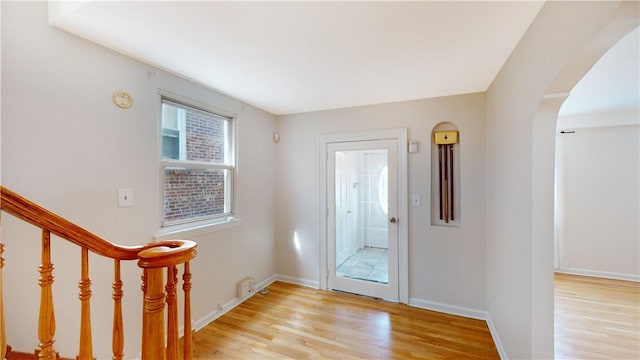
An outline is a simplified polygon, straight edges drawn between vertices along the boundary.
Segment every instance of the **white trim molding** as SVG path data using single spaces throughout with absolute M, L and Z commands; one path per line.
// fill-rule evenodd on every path
M 507 358 L 503 345 L 500 339 L 499 334 L 493 323 L 489 313 L 487 311 L 483 310 L 474 309 L 452 305 L 431 301 L 414 298 L 411 298 L 408 304 L 410 306 L 423 309 L 442 313 L 485 321 L 489 329 L 490 333 L 501 359 L 506 360 Z
M 492 338 L 497 349 L 499 355 L 502 360 L 507 360 L 508 358 L 498 332 L 494 325 L 491 317 L 489 313 L 487 313 L 487 317 L 485 320 L 487 324 Z
M 557 273 L 561 273 L 565 274 L 574 275 L 594 277 L 611 279 L 638 282 L 640 282 L 640 275 L 634 274 L 629 274 L 609 272 L 602 271 L 581 269 L 571 268 L 556 270 Z
M 487 311 L 473 309 L 469 308 L 452 305 L 431 301 L 413 298 L 411 298 L 408 305 L 414 307 L 423 309 L 433 311 L 459 316 L 481 320 L 486 320 L 488 316 Z
M 157 231 L 154 237 L 156 241 L 161 240 L 165 240 L 179 238 L 188 238 L 205 234 L 211 232 L 224 230 L 236 227 L 241 224 L 241 219 L 230 216 L 222 219 L 212 219 L 199 222 L 191 222 L 189 223 L 164 227 Z
M 276 281 L 276 275 L 273 275 L 256 285 L 255 289 L 259 289 L 249 296 L 241 298 L 236 297 L 231 300 L 223 305 L 222 305 L 220 309 L 216 309 L 203 317 L 199 319 L 194 321 L 192 327 L 194 331 L 198 331 L 239 305 L 248 299 L 256 295 L 259 291 L 259 290 L 263 289 L 271 284 Z M 183 334 L 183 330 L 178 332 L 181 337 Z
M 283 275 L 278 274 L 276 275 L 275 276 L 275 280 L 283 282 L 302 286 L 315 289 L 319 289 L 320 285 L 318 281 L 299 278 Z

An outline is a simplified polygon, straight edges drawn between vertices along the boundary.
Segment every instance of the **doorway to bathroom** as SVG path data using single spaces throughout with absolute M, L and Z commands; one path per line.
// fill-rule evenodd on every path
M 382 140 L 335 142 L 327 145 L 327 236 L 328 288 L 397 301 L 398 297 L 398 240 L 397 159 L 398 143 L 396 139 Z

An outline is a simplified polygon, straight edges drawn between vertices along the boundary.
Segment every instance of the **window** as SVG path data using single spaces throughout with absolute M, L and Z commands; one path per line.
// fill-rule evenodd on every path
M 233 142 L 233 116 L 226 116 L 207 109 L 206 107 L 172 99 L 162 96 L 161 101 L 162 106 L 161 115 L 162 126 L 161 139 L 161 159 L 163 190 L 163 227 L 200 222 L 213 222 L 217 219 L 223 221 L 233 214 L 233 180 L 235 165 L 235 158 Z

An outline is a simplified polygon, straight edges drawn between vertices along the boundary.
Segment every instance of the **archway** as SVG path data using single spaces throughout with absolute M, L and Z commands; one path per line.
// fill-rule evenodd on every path
M 548 334 L 539 338 L 538 346 L 553 350 L 553 331 L 548 331 L 554 328 L 553 317 L 554 229 L 554 186 L 555 144 L 557 118 L 561 107 L 572 89 L 605 53 L 626 35 L 639 26 L 639 7 L 637 2 L 622 2 L 616 14 L 604 28 L 566 64 L 546 93 L 537 109 L 533 122 L 533 135 L 532 206 L 532 289 L 544 290 L 544 298 L 533 297 L 533 308 L 543 314 L 551 314 L 551 316 L 532 317 L 532 334 Z
M 638 2 L 547 2 L 487 91 L 487 239 L 486 300 L 490 326 L 501 355 L 506 358 L 553 358 L 553 184 L 555 125 L 556 117 L 565 95 L 598 59 L 605 52 L 625 34 L 638 26 Z

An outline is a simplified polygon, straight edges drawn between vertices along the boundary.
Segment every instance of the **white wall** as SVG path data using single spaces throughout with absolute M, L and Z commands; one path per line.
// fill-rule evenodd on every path
M 559 224 L 561 231 L 558 241 L 563 247 L 565 259 L 560 259 L 560 270 L 565 271 L 609 277 L 640 280 L 640 156 L 640 125 L 635 125 L 581 128 L 571 128 L 575 134 L 557 134 L 558 148 L 556 158 L 562 197 L 558 199 L 563 210 L 563 223 Z M 616 114 L 592 114 L 586 120 L 600 117 L 600 124 L 616 123 Z M 559 118 L 559 129 L 566 128 L 564 118 Z
M 534 357 L 544 358 L 544 354 L 550 354 L 554 347 L 554 332 L 549 330 L 554 328 L 553 314 L 554 308 L 553 296 L 554 291 L 553 272 L 553 257 L 548 255 L 553 254 L 554 222 L 554 203 L 555 131 L 558 112 L 566 97 L 551 96 L 544 99 L 540 104 L 533 119 L 532 130 L 532 197 L 531 235 L 532 239 L 531 253 L 532 263 L 531 274 L 532 288 L 541 294 L 549 295 L 551 297 L 533 297 L 531 307 L 532 321 L 531 325 L 532 343 Z M 548 316 L 537 316 L 544 313 Z
M 409 207 L 409 283 L 411 300 L 419 304 L 433 302 L 484 311 L 484 271 L 485 267 L 484 210 L 485 138 L 484 127 L 485 99 L 483 93 L 447 97 L 283 116 L 278 118 L 281 140 L 277 147 L 278 164 L 277 205 L 277 274 L 317 283 L 319 279 L 318 253 L 319 249 L 319 156 L 318 152 L 320 135 L 356 131 L 407 127 L 410 140 L 420 141 L 420 152 L 409 154 L 408 193 L 422 195 L 422 207 Z M 461 171 L 461 227 L 449 228 L 430 225 L 430 202 L 431 132 L 434 126 L 443 121 L 454 122 L 460 131 Z M 294 245 L 296 237 L 300 246 Z
M 612 111 L 604 113 L 590 113 L 566 116 L 559 116 L 558 119 L 557 126 L 559 130 L 567 129 L 570 130 L 577 128 L 596 128 L 631 125 L 640 125 L 640 109 L 629 109 L 622 111 Z M 639 103 L 638 106 L 640 106 L 640 99 L 638 99 Z
M 240 227 L 196 237 L 199 255 L 193 262 L 193 319 L 197 320 L 216 310 L 216 306 L 235 299 L 235 282 L 250 274 L 259 282 L 275 273 L 274 232 L 275 145 L 270 138 L 277 124 L 273 116 L 208 89 L 131 59 L 51 27 L 47 24 L 47 3 L 2 2 L 2 172 L 4 185 L 97 234 L 118 244 L 139 244 L 151 241 L 160 224 L 159 149 L 159 106 L 158 89 L 164 89 L 238 114 L 238 159 L 237 200 L 238 214 L 242 221 Z M 37 346 L 37 321 L 39 290 L 37 283 L 40 248 L 38 231 L 5 215 L 2 223 L 3 239 L 7 247 L 4 282 L 8 342 L 16 349 L 28 352 Z M 77 283 L 80 275 L 80 250 L 56 238 L 52 242 L 55 268 L 54 300 L 57 320 L 56 347 L 64 357 L 75 357 L 79 332 L 79 307 Z M 92 255 L 91 262 L 94 355 L 99 358 L 110 358 L 112 310 L 111 292 L 112 262 Z M 141 299 L 139 270 L 135 264 L 127 264 L 124 269 L 125 293 L 124 299 L 126 358 L 136 357 L 140 350 Z M 128 111 L 113 106 L 111 95 L 115 90 L 125 90 L 134 97 L 134 105 Z M 120 186 L 134 189 L 134 207 L 117 208 L 117 190 Z M 148 71 L 157 72 L 157 76 L 148 77 Z
M 552 253 L 553 231 L 543 228 L 532 230 L 534 226 L 552 226 L 547 214 L 542 213 L 553 200 L 552 195 L 545 193 L 549 183 L 553 183 L 553 157 L 539 152 L 541 145 L 554 143 L 547 140 L 554 135 L 544 132 L 555 127 L 548 124 L 534 124 L 543 96 L 563 70 L 615 15 L 620 4 L 616 2 L 547 2 L 487 91 L 487 265 L 486 290 L 488 307 L 497 340 L 504 356 L 510 358 L 553 358 L 553 298 Z M 568 91 L 582 75 L 570 77 L 573 83 L 560 91 Z M 491 305 L 491 296 L 495 296 L 495 306 Z

